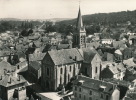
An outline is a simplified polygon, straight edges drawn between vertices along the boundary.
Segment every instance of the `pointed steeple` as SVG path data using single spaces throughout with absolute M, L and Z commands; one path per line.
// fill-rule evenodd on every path
M 77 30 L 81 30 L 79 29 L 83 28 L 83 24 L 81 12 L 80 7 L 79 5 L 79 9 L 77 21 Z

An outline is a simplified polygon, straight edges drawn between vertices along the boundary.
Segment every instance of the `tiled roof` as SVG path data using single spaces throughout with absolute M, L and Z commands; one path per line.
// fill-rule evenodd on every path
M 88 63 L 92 63 L 91 62 L 96 54 L 97 53 L 93 52 L 89 51 L 91 52 L 84 52 L 84 62 Z
M 91 79 L 91 78 L 80 75 L 79 74 L 78 79 L 77 78 L 74 82 L 75 85 L 80 85 L 82 88 L 82 86 L 88 88 L 88 89 L 92 89 L 98 91 L 104 92 L 107 93 L 112 94 L 116 85 L 111 83 L 106 82 L 99 80 Z M 82 81 L 82 84 L 79 84 L 80 81 Z M 102 89 L 103 86 L 105 89 Z
M 29 64 L 29 66 L 30 66 L 36 70 L 39 70 L 41 68 L 41 64 L 39 62 L 35 61 L 31 61 Z
M 128 87 L 131 83 L 127 81 L 124 80 L 120 80 L 112 78 L 109 79 L 109 78 L 105 79 L 104 80 L 104 81 L 109 82 L 123 86 Z
M 110 66 L 108 67 L 113 74 L 116 74 L 120 72 L 118 70 L 117 67 L 114 66 Z
M 123 60 L 123 63 L 127 66 L 125 67 L 135 66 L 136 66 L 136 65 L 133 60 L 133 58 L 129 58 L 131 59 Z
M 6 76 L 2 76 L 2 80 L 0 80 L 0 85 L 5 86 L 3 87 L 8 87 L 22 83 L 25 83 L 26 81 L 21 75 L 18 77 L 10 75 L 4 75 Z M 19 78 L 20 76 L 20 80 L 18 80 Z
M 90 43 L 86 43 L 87 47 L 93 47 L 97 48 L 101 45 L 100 44 L 99 42 L 92 42 Z
M 60 44 L 58 45 L 57 46 L 57 50 L 64 49 L 69 49 L 70 48 L 70 44 Z
M 40 47 L 42 43 L 42 41 L 41 43 L 38 39 L 38 41 L 34 41 L 34 43 L 36 47 Z
M 55 65 L 59 65 L 64 64 L 73 63 L 77 61 L 83 61 L 83 59 L 79 51 L 77 50 L 79 49 L 73 48 L 72 49 L 68 49 L 56 50 L 48 51 L 49 54 Z
M 121 40 L 123 41 L 113 41 L 113 47 L 116 48 L 122 48 L 120 47 L 125 48 L 127 47 L 125 41 Z
M 41 61 L 44 57 L 46 53 L 32 53 L 34 54 L 29 54 L 29 61 Z
M 122 55 L 122 53 L 118 48 L 115 52 L 116 54 L 121 55 Z
M 1 61 L 0 64 L 0 75 L 4 74 L 5 69 L 7 71 L 15 71 L 16 67 L 15 67 L 11 65 L 9 65 L 11 64 L 5 61 Z
M 57 46 L 55 45 L 51 45 L 47 44 L 43 50 L 43 52 L 46 52 L 52 50 L 56 50 L 57 48 Z
M 96 54 L 98 54 L 98 56 L 100 56 L 96 50 L 93 48 L 82 48 L 84 49 L 79 49 L 79 51 L 83 57 L 84 59 L 84 61 L 82 62 L 89 63 L 90 63 Z M 100 58 L 101 58 L 102 57 L 100 57 Z
M 120 71 L 125 71 L 126 69 L 122 63 L 118 63 L 120 64 L 116 64 L 117 69 Z
M 4 56 L 2 57 L 6 56 L 9 56 L 10 55 L 10 51 L 0 51 L 0 56 Z

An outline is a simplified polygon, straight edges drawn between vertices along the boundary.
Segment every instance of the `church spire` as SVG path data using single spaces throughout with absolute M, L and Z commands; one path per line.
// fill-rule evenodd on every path
M 81 12 L 80 8 L 80 4 L 79 7 L 79 9 L 77 21 L 77 30 L 81 30 L 79 29 L 83 28 L 83 24 Z

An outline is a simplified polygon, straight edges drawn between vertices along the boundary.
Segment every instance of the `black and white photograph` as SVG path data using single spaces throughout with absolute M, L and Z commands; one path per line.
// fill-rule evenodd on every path
M 0 100 L 136 100 L 136 0 L 0 0 Z

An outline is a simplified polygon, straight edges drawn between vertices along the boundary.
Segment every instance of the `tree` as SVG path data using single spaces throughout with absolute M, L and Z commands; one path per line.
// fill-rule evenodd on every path
M 23 31 L 22 29 L 21 35 L 24 36 L 28 36 L 28 33 L 25 28 Z
M 31 28 L 28 32 L 28 35 L 30 35 L 34 32 L 33 31 Z

